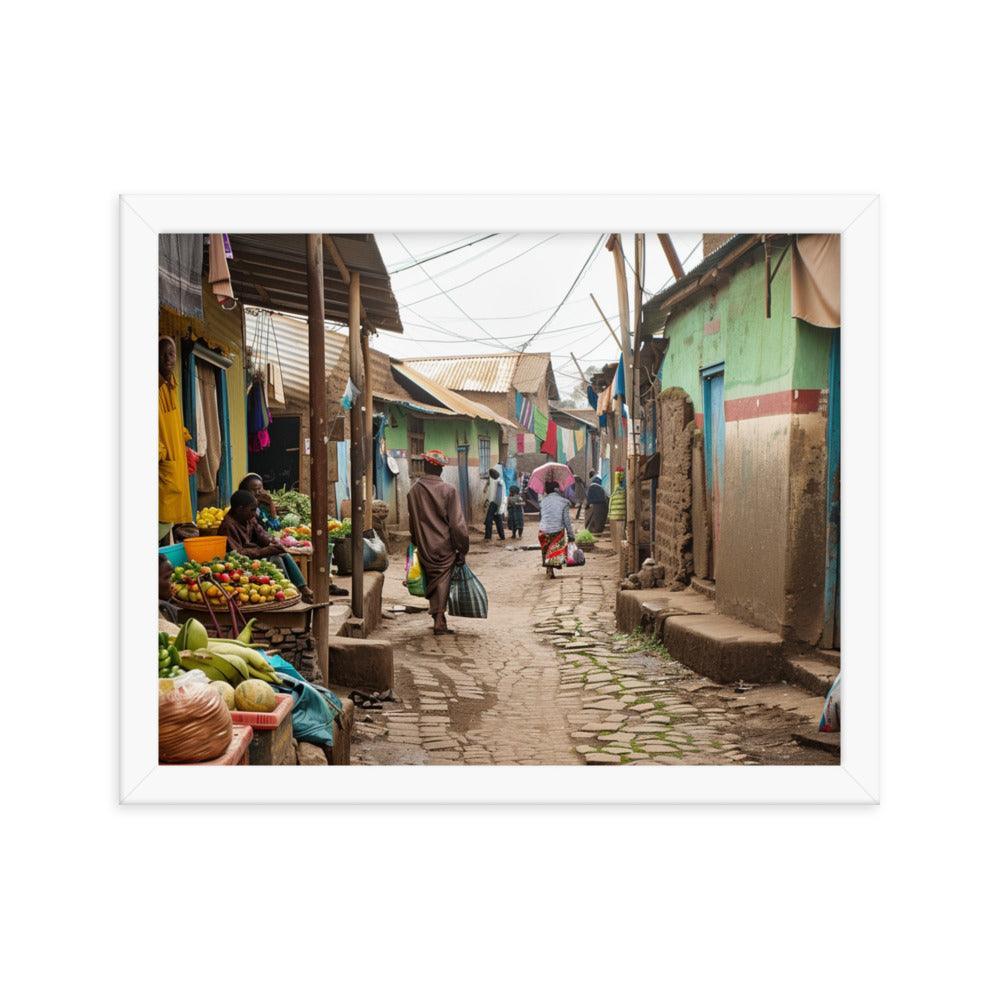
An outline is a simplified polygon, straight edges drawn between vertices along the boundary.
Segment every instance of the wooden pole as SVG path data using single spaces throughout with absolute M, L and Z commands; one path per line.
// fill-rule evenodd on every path
M 361 322 L 360 277 L 357 271 L 350 273 L 349 294 L 349 356 L 350 378 L 359 391 L 352 403 L 350 411 L 350 451 L 352 547 L 352 575 L 351 600 L 352 614 L 355 619 L 363 619 L 364 613 L 363 598 L 363 530 L 364 516 L 363 493 L 365 481 L 365 469 L 363 456 L 364 362 L 362 353 Z
M 608 244 L 614 259 L 619 307 L 619 317 L 623 350 L 624 381 L 629 421 L 635 421 L 632 340 L 629 334 L 629 303 L 623 249 L 620 234 L 612 234 Z M 635 572 L 638 568 L 638 549 L 637 526 L 634 519 L 636 488 L 633 463 L 629 460 L 627 436 L 622 436 L 626 482 L 626 524 L 628 536 L 628 554 L 626 562 L 627 573 Z M 631 518 L 632 526 L 628 527 Z
M 329 581 L 328 536 L 327 386 L 325 356 L 325 328 L 322 242 L 320 235 L 306 235 L 306 269 L 308 314 L 309 384 L 311 460 L 310 465 L 310 502 L 311 530 L 314 555 L 310 562 L 310 587 L 314 596 L 312 632 L 316 648 L 317 665 L 325 687 L 329 682 Z
M 364 410 L 362 427 L 366 476 L 365 487 L 364 525 L 366 537 L 370 537 L 373 525 L 374 474 L 373 431 L 373 387 L 371 377 L 371 368 L 368 330 L 364 327 L 362 337 L 364 388 Z
M 639 431 L 639 416 L 642 406 L 642 393 L 640 379 L 639 352 L 641 340 L 642 300 L 642 276 L 644 272 L 645 235 L 637 232 L 634 236 L 634 263 L 635 274 L 634 289 L 633 388 L 632 396 L 635 407 L 634 411 L 630 409 L 630 428 L 633 446 L 632 458 L 634 491 L 627 499 L 632 515 L 634 530 L 630 532 L 630 543 L 633 569 L 637 572 L 639 568 L 639 538 L 641 531 L 642 492 L 638 482 Z
M 609 330 L 614 340 L 620 351 L 623 350 L 622 344 L 617 335 L 592 292 L 590 296 L 601 317 Z
M 683 265 L 669 235 L 661 233 L 657 235 L 664 253 L 673 273 L 675 280 L 680 280 L 684 275 Z

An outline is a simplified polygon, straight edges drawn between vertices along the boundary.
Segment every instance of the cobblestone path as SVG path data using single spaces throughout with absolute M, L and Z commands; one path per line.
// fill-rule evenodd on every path
M 397 700 L 378 710 L 359 710 L 352 760 L 358 764 L 669 764 L 835 763 L 823 753 L 799 747 L 789 736 L 805 717 L 753 696 L 738 695 L 695 674 L 646 640 L 616 634 L 614 620 L 615 581 L 611 556 L 593 553 L 584 568 L 564 570 L 551 582 L 544 576 L 538 552 L 478 543 L 469 555 L 469 563 L 488 589 L 491 613 L 485 621 L 450 619 L 456 636 L 433 637 L 426 613 L 399 615 L 378 634 L 394 643 Z M 391 570 L 385 588 L 385 604 L 412 602 Z M 816 710 L 812 698 L 792 696 L 795 710 L 808 713 Z

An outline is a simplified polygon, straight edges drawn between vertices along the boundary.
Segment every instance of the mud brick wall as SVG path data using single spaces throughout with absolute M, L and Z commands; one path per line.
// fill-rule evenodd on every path
M 660 394 L 657 442 L 660 455 L 660 473 L 657 486 L 656 509 L 655 557 L 665 568 L 665 587 L 678 590 L 689 583 L 693 570 L 692 513 L 692 437 L 694 430 L 694 409 L 690 397 L 680 389 L 672 388 Z

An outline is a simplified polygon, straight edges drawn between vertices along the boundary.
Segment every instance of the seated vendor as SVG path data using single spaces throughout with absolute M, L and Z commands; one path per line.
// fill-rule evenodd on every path
M 300 591 L 307 602 L 313 603 L 314 597 L 297 565 L 281 544 L 270 535 L 256 518 L 257 502 L 251 492 L 239 489 L 230 499 L 230 509 L 223 519 L 219 532 L 226 536 L 230 549 L 250 558 L 280 558 L 286 573 L 291 581 Z M 331 594 L 346 594 L 346 590 L 330 585 Z
M 250 473 L 239 483 L 239 490 L 251 492 L 256 503 L 256 516 L 266 530 L 276 530 L 281 526 L 274 501 L 265 489 L 262 478 L 254 473 Z

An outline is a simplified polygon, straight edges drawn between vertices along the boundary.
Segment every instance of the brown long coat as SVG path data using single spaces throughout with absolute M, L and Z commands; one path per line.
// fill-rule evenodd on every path
M 458 554 L 465 555 L 469 549 L 469 537 L 457 490 L 437 476 L 421 476 L 412 486 L 407 498 L 411 539 L 417 549 L 426 580 L 426 590 L 432 615 L 446 612 L 452 571 Z

